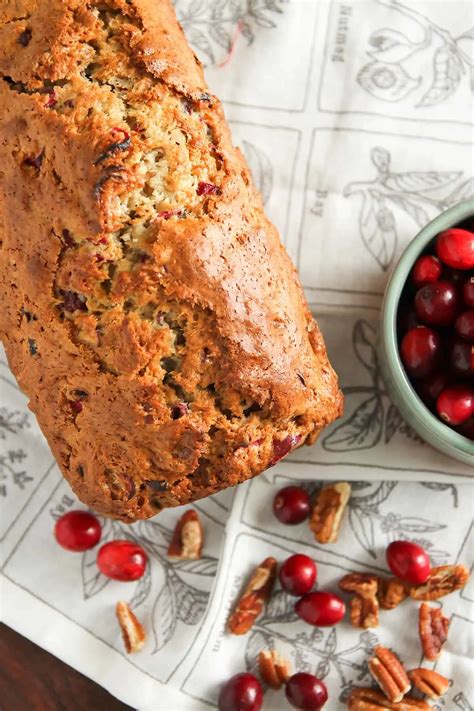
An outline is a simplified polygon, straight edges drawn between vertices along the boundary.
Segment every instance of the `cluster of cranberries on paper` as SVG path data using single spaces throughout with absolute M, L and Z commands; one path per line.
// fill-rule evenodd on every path
M 398 326 L 400 355 L 407 374 L 422 401 L 445 423 L 469 439 L 474 440 L 474 232 L 472 223 L 442 231 L 416 261 L 404 290 L 399 308 Z
M 141 578 L 145 572 L 148 560 L 146 553 L 140 545 L 130 540 L 115 540 L 103 544 L 98 550 L 96 559 L 97 567 L 103 575 L 115 580 L 125 582 L 132 582 Z M 102 527 L 98 519 L 91 512 L 80 510 L 73 510 L 61 516 L 55 524 L 54 533 L 57 543 L 66 550 L 73 552 L 84 552 L 93 548 L 100 542 L 102 534 Z

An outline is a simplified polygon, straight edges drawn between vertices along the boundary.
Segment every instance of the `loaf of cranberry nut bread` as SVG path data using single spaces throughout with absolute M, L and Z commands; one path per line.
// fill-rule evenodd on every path
M 2 0 L 0 11 L 0 177 L 3 200 L 1 207 L 0 330 L 11 366 L 68 481 L 79 497 L 98 512 L 128 521 L 149 517 L 165 507 L 186 503 L 249 479 L 274 463 L 298 445 L 313 442 L 323 427 L 340 415 L 343 400 L 320 333 L 308 309 L 294 268 L 265 214 L 242 154 L 232 146 L 220 102 L 208 92 L 200 64 L 186 42 L 169 0 Z

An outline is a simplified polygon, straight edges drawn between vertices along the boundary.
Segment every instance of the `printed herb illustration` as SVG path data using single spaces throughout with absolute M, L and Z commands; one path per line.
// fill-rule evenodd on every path
M 9 490 L 7 485 L 11 484 L 22 490 L 26 487 L 27 483 L 34 480 L 22 466 L 22 462 L 28 457 L 22 448 L 15 450 L 9 450 L 0 455 L 0 496 L 6 497 Z
M 349 513 L 349 522 L 355 538 L 364 550 L 375 560 L 382 540 L 385 546 L 396 540 L 407 540 L 418 543 L 429 553 L 431 561 L 435 565 L 445 564 L 449 557 L 448 551 L 435 549 L 433 542 L 429 540 L 429 535 L 444 529 L 445 525 L 423 517 L 399 514 L 391 510 L 386 511 L 387 503 L 392 493 L 398 486 L 400 482 L 353 482 L 352 487 L 352 495 L 348 505 Z
M 352 343 L 355 356 L 367 371 L 370 379 L 370 385 L 343 387 L 346 400 L 345 410 L 346 414 L 342 422 L 334 428 L 322 439 L 323 449 L 332 452 L 346 452 L 372 448 L 381 442 L 388 444 L 397 433 L 421 443 L 414 431 L 404 422 L 394 405 L 390 403 L 381 375 L 376 346 L 376 330 L 365 320 L 358 320 L 353 327 Z
M 170 561 L 165 555 L 173 532 L 162 524 L 154 522 L 140 522 L 132 529 L 116 521 L 105 519 L 103 523 L 102 544 L 115 539 L 128 539 L 139 543 L 146 551 L 149 557 L 149 564 L 144 575 L 137 583 L 129 604 L 134 611 L 146 601 L 152 601 L 151 622 L 154 638 L 153 654 L 163 649 L 176 634 L 179 621 L 188 626 L 195 626 L 201 621 L 207 606 L 211 585 L 217 570 L 217 559 L 206 555 L 197 560 Z M 82 570 L 83 592 L 85 600 L 95 596 L 110 583 L 110 579 L 102 575 L 96 565 L 97 551 L 93 549 L 84 553 L 82 557 Z
M 432 708 L 436 711 L 449 711 L 453 708 L 453 711 L 474 711 L 473 707 L 468 700 L 463 692 L 453 688 L 444 696 L 433 703 Z
M 362 88 L 376 98 L 390 102 L 400 101 L 419 88 L 423 91 L 414 104 L 415 108 L 426 108 L 440 104 L 456 93 L 464 81 L 474 89 L 474 57 L 473 53 L 474 27 L 468 28 L 458 36 L 452 36 L 449 31 L 441 27 L 410 5 L 401 3 L 397 0 L 378 0 L 379 4 L 389 7 L 412 20 L 414 33 L 418 34 L 421 28 L 423 35 L 422 40 L 415 42 L 400 31 L 390 28 L 381 28 L 372 33 L 368 40 L 369 46 L 366 54 L 372 59 L 361 68 L 356 79 Z M 407 67 L 407 61 L 426 51 L 430 52 L 432 67 L 431 76 L 412 76 Z
M 453 701 L 457 708 L 461 711 L 474 711 L 473 706 L 469 702 L 463 692 L 460 692 L 454 696 Z M 435 706 L 435 708 L 441 709 L 441 706 Z
M 16 410 L 10 410 L 5 407 L 0 407 L 0 439 L 5 439 L 8 434 L 17 434 L 25 428 L 29 428 L 28 415 L 27 413 Z
M 199 54 L 206 65 L 216 65 L 222 66 L 229 61 L 237 40 L 241 36 L 249 46 L 255 41 L 257 32 L 261 29 L 271 29 L 275 27 L 278 18 L 283 12 L 285 3 L 289 0 L 211 0 L 174 0 L 175 9 L 179 20 L 185 31 L 188 41 Z
M 7 497 L 11 486 L 24 490 L 28 482 L 32 482 L 33 478 L 23 467 L 23 463 L 28 455 L 22 448 L 8 448 L 0 454 L 0 497 Z M 0 407 L 0 440 L 5 440 L 11 436 L 17 435 L 23 430 L 30 427 L 27 413 L 16 410 L 10 410 L 5 407 Z
M 264 151 L 248 141 L 242 140 L 242 149 L 249 166 L 256 186 L 262 196 L 265 205 L 270 198 L 273 186 L 273 168 L 269 158 Z
M 455 485 L 433 482 L 424 482 L 420 485 L 431 490 L 440 492 L 449 491 L 452 497 L 452 503 L 454 508 L 458 508 L 459 503 L 457 487 Z
M 399 237 L 397 218 L 401 213 L 407 214 L 419 229 L 427 224 L 435 215 L 456 203 L 474 195 L 474 178 L 466 178 L 461 171 L 416 171 L 396 172 L 392 167 L 392 156 L 385 147 L 374 147 L 371 151 L 370 158 L 376 172 L 374 180 L 353 182 L 346 185 L 343 192 L 345 198 L 358 194 L 361 198 L 358 221 L 360 237 L 366 249 L 384 272 L 390 268 L 396 255 Z

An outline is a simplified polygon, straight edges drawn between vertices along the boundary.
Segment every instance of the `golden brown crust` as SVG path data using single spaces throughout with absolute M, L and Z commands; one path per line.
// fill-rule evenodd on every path
M 96 0 L 86 5 L 80 0 L 6 0 L 0 7 L 0 114 L 3 247 L 0 252 L 1 333 L 11 365 L 67 479 L 81 499 L 100 512 L 130 521 L 151 516 L 164 507 L 186 503 L 252 477 L 304 442 L 313 442 L 321 429 L 341 413 L 342 398 L 319 331 L 307 307 L 295 272 L 274 228 L 265 217 L 242 154 L 232 146 L 220 103 L 208 93 L 201 68 L 185 41 L 169 0 Z

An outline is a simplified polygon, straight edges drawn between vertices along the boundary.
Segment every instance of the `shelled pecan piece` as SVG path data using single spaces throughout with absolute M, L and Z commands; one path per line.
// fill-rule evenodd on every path
M 464 587 L 469 578 L 469 571 L 463 564 L 451 565 L 440 566 L 432 569 L 427 582 L 419 586 L 415 586 L 410 589 L 410 596 L 415 599 L 428 601 L 438 599 Z
M 126 651 L 129 654 L 140 650 L 144 643 L 146 635 L 143 627 L 134 614 L 126 602 L 121 601 L 116 604 L 116 614 L 120 627 Z
M 310 528 L 319 543 L 332 543 L 336 541 L 338 536 L 343 514 L 350 496 L 351 490 L 350 484 L 346 482 L 340 482 L 321 489 L 318 494 L 315 502 L 313 506 L 310 521 Z
M 369 659 L 368 664 L 370 673 L 390 701 L 395 702 L 400 702 L 411 687 L 411 683 L 402 664 L 396 655 L 389 649 L 378 645 L 375 649 L 375 656 Z
M 423 651 L 425 658 L 431 661 L 437 660 L 441 653 L 443 645 L 446 642 L 450 623 L 449 619 L 443 615 L 441 608 L 434 608 L 423 602 L 419 609 L 419 635 Z
M 410 586 L 406 583 L 395 577 L 387 578 L 380 577 L 379 580 L 377 595 L 380 606 L 383 609 L 394 609 L 405 599 L 410 595 Z
M 408 672 L 408 675 L 414 687 L 431 699 L 436 700 L 446 693 L 450 685 L 449 679 L 430 669 L 422 668 L 417 668 Z
M 203 529 L 198 515 L 195 510 L 190 509 L 183 514 L 176 525 L 167 553 L 168 557 L 178 559 L 185 560 L 189 559 L 192 560 L 201 558 L 204 538 Z
M 262 650 L 259 654 L 258 664 L 260 674 L 263 680 L 270 688 L 278 690 L 287 682 L 290 676 L 290 663 L 275 650 Z
M 354 597 L 350 600 L 350 619 L 353 626 L 361 628 L 368 628 L 378 626 L 378 622 L 379 604 L 377 599 L 378 581 L 377 576 L 366 573 L 352 573 L 344 576 L 340 581 L 339 586 L 343 591 L 356 593 Z
M 229 619 L 228 624 L 229 631 L 233 634 L 240 635 L 247 633 L 251 628 L 255 621 L 262 612 L 265 604 L 270 597 L 274 586 L 277 568 L 277 563 L 274 558 L 270 557 L 262 562 L 255 570 L 249 582 Z
M 389 701 L 382 693 L 370 688 L 354 688 L 351 693 L 347 702 L 349 711 L 432 711 L 432 707 L 428 705 L 425 701 L 406 696 L 402 701 L 397 703 Z

